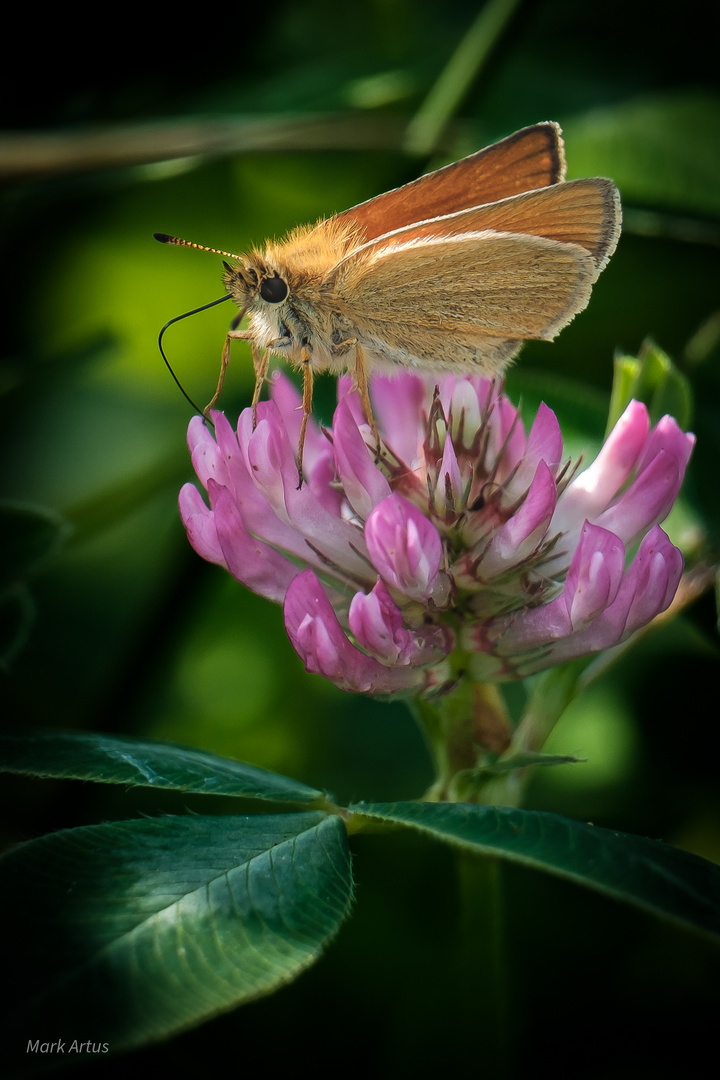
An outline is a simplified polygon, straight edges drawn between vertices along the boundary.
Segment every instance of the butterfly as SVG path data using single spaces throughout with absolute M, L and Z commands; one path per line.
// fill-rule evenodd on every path
M 231 298 L 240 309 L 226 338 L 217 391 L 208 409 L 218 401 L 230 355 L 231 339 L 250 342 L 256 379 L 252 408 L 256 409 L 271 355 L 281 356 L 303 371 L 303 416 L 298 451 L 298 467 L 302 482 L 302 455 L 316 371 L 353 372 L 365 416 L 377 439 L 368 390 L 368 376 L 375 372 L 390 373 L 500 375 L 527 339 L 550 340 L 587 305 L 593 284 L 615 249 L 622 224 L 619 194 L 611 179 L 593 178 L 565 182 L 564 146 L 559 125 L 548 122 L 527 127 L 461 160 L 315 224 L 295 229 L 288 236 L 239 256 L 163 234 L 154 234 L 161 242 L 198 248 L 236 260 L 224 263 L 225 300 Z

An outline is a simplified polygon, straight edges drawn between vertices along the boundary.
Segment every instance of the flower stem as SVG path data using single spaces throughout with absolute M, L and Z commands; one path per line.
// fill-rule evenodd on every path
M 473 1055 L 477 1074 L 502 1080 L 510 1074 L 510 1059 L 508 978 L 501 861 L 497 858 L 460 852 L 458 856 L 458 877 L 461 908 L 459 954 L 459 981 L 462 1010 L 460 1020 L 466 1041 L 474 1046 Z
M 467 678 L 461 678 L 452 692 L 431 701 L 419 699 L 410 702 L 410 708 L 424 735 L 434 764 L 436 780 L 425 796 L 426 801 L 471 802 L 487 802 L 514 805 L 507 776 L 498 778 L 486 771 L 484 765 L 489 754 L 493 759 L 510 747 L 512 732 L 505 703 L 497 686 L 475 682 Z
M 583 659 L 550 669 L 532 680 L 528 703 L 515 733 L 514 740 L 514 749 L 520 751 L 540 751 L 544 745 L 555 725 L 577 693 L 579 679 L 587 662 Z

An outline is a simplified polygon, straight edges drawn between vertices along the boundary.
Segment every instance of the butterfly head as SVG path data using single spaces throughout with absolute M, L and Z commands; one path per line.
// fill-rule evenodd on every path
M 240 309 L 240 318 L 251 309 L 257 311 L 278 306 L 284 303 L 289 295 L 289 286 L 284 277 L 264 259 L 253 254 L 233 266 L 224 261 L 225 272 L 223 278 L 223 283 L 227 291 Z M 240 323 L 237 316 L 234 324 Z

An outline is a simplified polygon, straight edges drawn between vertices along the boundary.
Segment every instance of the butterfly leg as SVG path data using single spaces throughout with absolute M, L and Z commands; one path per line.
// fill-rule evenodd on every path
M 356 357 L 356 366 L 355 379 L 361 404 L 366 421 L 370 427 L 375 444 L 375 453 L 376 461 L 380 459 L 381 451 L 381 441 L 373 415 L 368 386 L 367 369 L 363 349 L 357 343 L 355 347 Z
M 307 426 L 312 407 L 313 385 L 312 355 L 307 347 L 303 347 L 301 357 L 303 376 L 303 398 L 302 402 L 303 414 L 300 432 L 298 450 L 298 491 L 301 487 L 303 482 L 303 462 L 304 446 Z
M 220 372 L 217 385 L 216 390 L 210 402 L 203 411 L 203 415 L 207 416 L 210 410 L 213 409 L 220 397 L 223 389 L 225 377 L 230 358 L 230 343 L 231 339 L 236 338 L 251 340 L 249 333 L 246 331 L 233 331 L 231 330 L 226 337 L 222 353 Z
M 333 355 L 340 356 L 355 348 L 355 387 L 359 394 L 364 417 L 371 429 L 376 448 L 375 453 L 377 462 L 381 457 L 381 445 L 378 430 L 373 416 L 368 387 L 367 370 L 364 353 L 356 338 L 352 337 L 336 343 L 333 347 Z
M 255 374 L 255 384 L 252 402 L 253 430 L 257 425 L 257 406 L 267 373 L 269 362 L 270 351 L 266 347 L 261 356 L 255 343 L 253 341 L 252 348 L 253 363 Z

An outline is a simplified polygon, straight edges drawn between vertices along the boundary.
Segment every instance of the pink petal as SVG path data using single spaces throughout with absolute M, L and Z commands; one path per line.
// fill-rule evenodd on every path
M 582 531 L 580 541 L 572 559 L 566 580 L 563 595 L 574 631 L 581 629 L 615 600 L 622 581 L 625 567 L 625 551 L 621 540 L 611 532 L 586 522 Z
M 520 563 L 534 552 L 546 535 L 555 508 L 557 493 L 553 476 L 545 461 L 540 461 L 525 499 L 517 510 L 494 535 L 480 564 L 479 572 L 484 579 L 494 576 Z
M 228 490 L 220 487 L 210 480 L 210 490 L 214 505 L 214 516 L 218 539 L 228 569 L 236 579 L 256 593 L 276 602 L 282 602 L 289 584 L 299 572 L 299 568 L 273 548 L 250 534 L 245 527 L 238 507 Z
M 270 391 L 271 399 L 277 408 L 280 418 L 287 433 L 291 446 L 298 448 L 303 414 L 301 395 L 291 380 L 280 371 L 275 371 L 271 380 Z M 307 477 L 311 476 L 319 459 L 329 451 L 328 442 L 312 418 L 307 425 L 304 450 L 304 471 Z
M 678 462 L 681 474 L 683 477 L 695 444 L 695 435 L 682 431 L 673 417 L 665 415 L 652 430 L 637 463 L 637 473 L 641 473 L 647 462 L 662 450 L 671 454 Z
M 207 482 L 211 477 L 224 486 L 229 486 L 229 479 L 225 455 L 218 445 L 216 438 L 203 417 L 194 415 L 189 422 L 187 436 L 193 467 L 198 477 L 207 489 Z M 216 427 L 230 426 L 222 413 L 213 413 L 213 422 Z
M 529 650 L 532 643 L 528 636 L 522 639 L 522 630 L 514 624 L 498 640 L 501 653 L 515 656 L 514 665 L 519 678 L 553 665 L 610 648 L 621 643 L 667 608 L 672 600 L 679 584 L 683 567 L 682 555 L 671 543 L 662 530 L 657 525 L 644 540 L 631 566 L 624 576 L 614 600 L 582 629 L 568 628 L 566 635 L 558 634 L 553 641 L 544 642 L 548 647 L 532 654 Z M 518 655 L 521 650 L 518 646 L 524 646 L 527 656 Z M 537 637 L 534 644 L 543 644 Z M 556 601 L 546 607 L 555 607 Z
M 562 593 L 553 600 L 532 608 L 525 608 L 511 616 L 496 620 L 489 633 L 501 655 L 517 654 L 522 651 L 544 648 L 563 639 L 579 637 L 582 630 L 601 612 L 616 599 L 622 580 L 624 565 L 624 548 L 618 538 L 596 526 L 586 523 L 578 546 L 573 556 Z
M 210 562 L 227 567 L 217 535 L 213 513 L 205 504 L 200 494 L 192 484 L 186 483 L 181 490 L 179 496 L 180 515 L 187 532 L 191 545 L 200 556 Z
M 649 420 L 647 410 L 642 403 L 631 401 L 611 432 L 593 463 L 573 480 L 564 494 L 559 506 L 558 523 L 562 527 L 573 518 L 577 520 L 595 520 L 615 497 L 630 476 L 648 436 Z
M 355 513 L 363 520 L 368 517 L 374 506 L 390 494 L 390 486 L 382 473 L 374 463 L 373 456 L 363 438 L 346 398 L 341 400 L 335 412 L 333 423 L 333 447 L 338 476 L 342 484 L 346 496 Z
M 368 552 L 374 566 L 387 583 L 412 598 L 425 599 L 431 595 L 438 573 L 442 556 L 442 543 L 436 527 L 416 506 L 400 496 L 392 494 L 376 506 L 366 521 L 365 536 Z
M 415 467 L 424 436 L 424 422 L 425 404 L 428 394 L 428 387 L 426 381 L 413 375 L 402 374 L 395 377 L 375 377 L 372 382 L 372 401 L 374 414 L 384 440 L 396 455 L 411 469 Z
M 350 629 L 362 648 L 378 659 L 388 664 L 399 663 L 407 638 L 407 632 L 404 627 L 401 612 L 394 603 L 383 581 L 379 581 L 369 594 L 360 592 L 356 593 L 350 605 L 349 614 Z
M 668 607 L 675 595 L 681 579 L 684 563 L 682 553 L 672 544 L 660 526 L 655 526 L 643 540 L 627 574 L 627 580 L 632 596 L 626 624 L 626 635 L 645 625 Z
M 318 560 L 335 565 L 360 584 L 370 578 L 368 563 L 362 556 L 364 549 L 362 531 L 355 525 L 328 511 L 305 483 L 298 489 L 298 474 L 293 451 L 274 403 L 270 402 L 259 416 L 257 427 L 253 432 L 250 416 L 242 415 L 241 449 L 245 451 L 251 480 L 266 503 L 265 514 L 272 516 L 271 511 L 295 532 L 298 540 L 289 550 L 297 550 L 305 561 L 317 565 Z M 258 535 L 268 540 L 263 523 L 258 522 Z M 246 527 L 251 527 L 244 513 Z
M 458 440 L 458 445 L 468 449 L 472 444 L 482 419 L 482 411 L 485 403 L 484 396 L 479 393 L 478 380 L 447 378 L 440 382 L 441 399 L 444 411 L 450 425 L 452 440 Z
M 445 440 L 442 459 L 439 471 L 438 482 L 433 501 L 436 512 L 441 515 L 445 512 L 448 495 L 452 498 L 455 507 L 461 507 L 464 493 L 464 486 L 452 439 L 448 437 Z
M 653 525 L 663 520 L 670 511 L 681 486 L 682 476 L 679 462 L 673 455 L 661 450 L 647 465 L 615 504 L 597 518 L 598 523 L 614 531 L 630 544 Z
M 420 669 L 403 666 L 388 667 L 357 649 L 347 638 L 319 581 L 312 571 L 306 570 L 298 575 L 287 590 L 284 608 L 285 627 L 291 642 L 309 672 L 323 675 L 341 689 L 349 692 L 386 694 L 423 686 L 425 679 Z
M 553 478 L 557 476 L 563 453 L 563 440 L 557 417 L 551 409 L 541 402 L 539 408 L 527 439 L 527 445 L 518 470 L 510 484 L 511 491 L 520 492 L 526 489 L 533 479 L 538 465 L 541 461 L 546 464 Z
M 489 425 L 491 433 L 490 448 L 491 458 L 498 458 L 498 468 L 496 476 L 499 483 L 505 483 L 517 465 L 523 461 L 527 444 L 525 431 L 518 411 L 507 398 L 501 395 L 496 398 L 490 417 Z
M 362 648 L 384 663 L 410 664 L 416 666 L 437 662 L 452 649 L 452 633 L 444 627 L 422 627 L 418 632 L 405 627 L 401 612 L 393 600 L 384 582 L 380 580 L 369 594 L 356 593 L 350 605 L 349 622 L 352 631 Z

